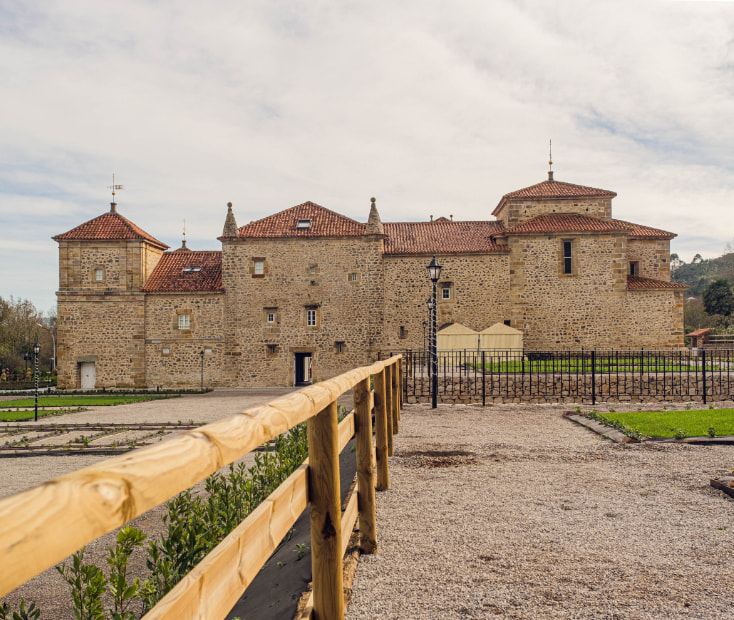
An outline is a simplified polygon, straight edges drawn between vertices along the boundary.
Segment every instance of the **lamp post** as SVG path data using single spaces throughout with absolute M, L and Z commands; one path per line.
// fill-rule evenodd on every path
M 432 367 L 432 407 L 434 410 L 437 406 L 438 376 L 437 375 L 438 370 L 437 347 L 437 322 L 436 318 L 437 312 L 437 303 L 436 299 L 437 285 L 440 275 L 442 267 L 437 261 L 435 255 L 427 267 L 432 285 L 432 326 L 431 341 L 432 357 L 431 361 Z
M 425 359 L 426 351 L 426 333 L 427 321 L 423 321 L 422 325 L 423 327 L 423 355 Z
M 429 379 L 432 375 L 432 346 L 433 340 L 432 336 L 433 312 L 433 299 L 429 297 L 426 303 L 428 311 L 429 316 L 428 327 L 428 355 L 426 360 L 426 364 L 428 368 L 428 373 Z
M 37 422 L 38 418 L 38 360 L 41 348 L 39 343 L 36 342 L 33 347 L 34 358 L 35 374 L 35 406 L 34 421 Z

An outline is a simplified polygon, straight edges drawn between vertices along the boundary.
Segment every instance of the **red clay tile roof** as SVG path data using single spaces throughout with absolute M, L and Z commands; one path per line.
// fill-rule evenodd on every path
M 365 225 L 311 202 L 306 202 L 246 225 L 239 228 L 239 238 L 302 237 L 342 237 L 361 236 L 365 234 Z M 296 228 L 299 219 L 307 219 L 311 221 L 310 227 L 303 229 Z
M 572 213 L 553 213 L 540 215 L 514 227 L 507 229 L 507 234 L 524 233 L 567 232 L 627 232 L 630 228 L 616 220 L 608 220 Z
M 627 232 L 630 238 L 653 239 L 672 239 L 677 235 L 665 231 L 615 219 L 601 219 L 574 213 L 552 213 L 538 216 L 507 230 L 507 234 L 516 233 L 553 233 L 576 232 Z
M 557 181 L 544 180 L 545 181 L 504 195 L 493 212 L 493 216 L 497 214 L 506 201 L 517 199 L 532 199 L 536 198 L 545 199 L 569 199 L 587 197 L 603 197 L 614 198 L 617 194 L 611 191 Z
M 177 251 L 164 253 L 142 290 L 146 292 L 185 292 L 222 291 L 222 254 L 218 251 L 192 251 L 187 248 L 179 248 Z M 185 272 L 184 268 L 191 269 Z
M 383 224 L 386 236 L 384 242 L 384 254 L 391 254 L 465 253 L 495 251 L 506 251 L 508 246 L 497 244 L 492 237 L 502 233 L 503 227 L 502 222 L 492 221 L 450 221 L 442 218 L 432 222 L 404 222 Z
M 709 334 L 710 330 L 710 328 L 701 328 L 699 329 L 691 332 L 685 335 L 689 337 L 700 337 Z
M 673 239 L 678 235 L 661 229 L 658 229 L 620 220 L 614 220 L 630 227 L 629 237 L 633 238 L 648 239 L 654 238 L 663 239 Z
M 627 286 L 628 290 L 644 290 L 667 289 L 676 289 L 680 290 L 690 288 L 686 285 L 677 283 L 638 276 L 628 275 L 627 278 Z
M 169 246 L 156 239 L 117 212 L 108 212 L 86 222 L 67 232 L 53 237 L 55 241 L 68 240 L 108 240 L 131 239 L 143 239 L 162 249 L 167 249 Z

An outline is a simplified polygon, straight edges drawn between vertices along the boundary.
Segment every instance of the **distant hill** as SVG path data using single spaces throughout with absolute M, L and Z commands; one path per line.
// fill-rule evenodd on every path
M 724 278 L 734 285 L 734 252 L 730 252 L 719 257 L 696 263 L 682 264 L 673 271 L 671 277 L 672 281 L 688 285 L 690 286 L 689 295 L 700 297 L 707 286 L 715 279 Z

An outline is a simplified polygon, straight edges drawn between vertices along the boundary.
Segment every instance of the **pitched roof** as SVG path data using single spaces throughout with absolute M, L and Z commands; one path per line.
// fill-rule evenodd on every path
M 508 229 L 507 234 L 532 233 L 561 232 L 626 232 L 630 229 L 616 220 L 601 219 L 574 213 L 552 213 L 540 215 Z
M 222 254 L 218 251 L 192 251 L 187 248 L 180 248 L 175 251 L 164 253 L 142 290 L 146 292 L 187 292 L 218 291 L 223 290 L 222 283 Z
M 552 180 L 546 180 L 540 183 L 505 194 L 500 201 L 492 214 L 496 215 L 507 200 L 524 199 L 569 199 L 587 197 L 605 197 L 612 198 L 618 195 L 614 192 L 596 188 L 572 184 L 564 182 Z
M 628 290 L 644 290 L 667 289 L 676 289 L 680 290 L 689 288 L 688 285 L 638 276 L 628 275 L 627 278 L 627 286 Z
M 620 220 L 615 220 L 621 223 L 628 225 L 630 228 L 629 237 L 634 238 L 649 239 L 653 238 L 666 239 L 673 239 L 678 235 L 661 229 L 658 229 Z
M 167 249 L 169 246 L 156 239 L 144 231 L 132 222 L 115 211 L 110 211 L 84 223 L 62 234 L 53 237 L 55 241 L 68 240 L 108 240 L 143 239 L 162 249 Z
M 361 236 L 365 234 L 365 224 L 356 221 L 309 201 L 256 221 L 239 228 L 239 238 L 301 237 L 342 237 Z M 308 228 L 297 228 L 298 220 L 311 220 Z
M 677 235 L 666 231 L 615 219 L 602 219 L 575 213 L 551 213 L 538 216 L 506 230 L 507 234 L 538 233 L 589 232 L 626 232 L 630 238 L 655 239 L 672 239 Z
M 502 233 L 503 226 L 501 222 L 493 221 L 450 221 L 443 218 L 432 222 L 411 222 L 383 223 L 386 236 L 384 242 L 384 254 L 391 254 L 465 253 L 495 251 L 506 251 L 508 246 L 495 243 L 493 236 Z

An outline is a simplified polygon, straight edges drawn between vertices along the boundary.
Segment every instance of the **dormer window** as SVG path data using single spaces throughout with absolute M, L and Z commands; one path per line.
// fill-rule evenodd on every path
M 192 273 L 199 272 L 201 271 L 201 267 L 185 267 L 187 268 L 183 268 L 183 273 Z
M 299 219 L 297 222 L 297 227 L 296 225 L 297 230 L 305 230 L 310 229 L 311 225 L 311 219 Z

